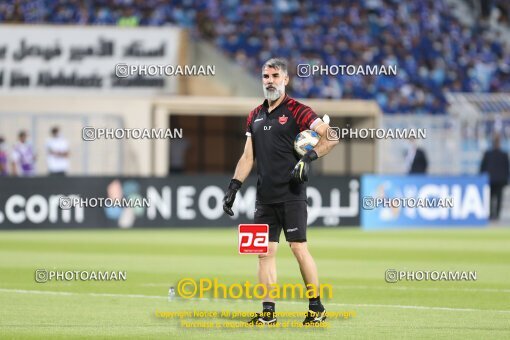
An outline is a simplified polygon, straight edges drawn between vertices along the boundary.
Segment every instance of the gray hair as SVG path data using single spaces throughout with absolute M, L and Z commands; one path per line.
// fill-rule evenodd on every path
M 286 75 L 288 75 L 288 64 L 286 60 L 282 58 L 272 58 L 268 60 L 267 60 L 262 67 L 262 71 L 263 73 L 264 68 L 268 67 L 269 68 L 273 68 L 279 70 L 280 70 Z

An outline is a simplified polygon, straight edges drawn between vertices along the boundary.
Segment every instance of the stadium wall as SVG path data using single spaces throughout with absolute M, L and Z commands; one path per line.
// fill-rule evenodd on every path
M 183 78 L 180 94 L 186 94 L 196 96 L 222 96 L 249 97 L 261 93 L 262 87 L 259 81 L 239 65 L 233 62 L 222 53 L 214 46 L 209 43 L 200 40 L 191 42 L 187 39 L 183 39 L 183 46 L 182 50 L 186 55 L 185 60 L 187 60 L 193 65 L 215 65 L 216 69 L 216 74 L 212 77 L 189 77 Z
M 33 95 L 28 98 L 22 95 L 0 96 L 0 103 L 1 113 L 9 113 L 12 117 L 18 115 L 27 115 L 33 117 L 50 117 L 34 126 L 31 119 L 20 121 L 13 121 L 0 114 L 0 132 L 10 144 L 17 140 L 17 131 L 23 129 L 27 130 L 31 137 L 37 137 L 33 142 L 38 155 L 36 167 L 39 174 L 44 174 L 46 169 L 44 144 L 49 135 L 49 130 L 52 125 L 58 124 L 61 128 L 63 136 L 75 147 L 71 149 L 71 164 L 70 175 L 114 175 L 118 174 L 147 176 L 151 174 L 151 142 L 147 140 L 107 140 L 88 142 L 82 141 L 82 128 L 87 125 L 95 127 L 151 128 L 151 99 L 143 97 L 134 98 L 81 95 L 67 96 Z M 69 124 L 71 118 L 78 118 L 80 124 L 76 126 Z M 112 116 L 118 118 L 118 123 L 104 119 Z M 49 120 L 53 123 L 49 126 L 44 122 Z M 83 145 L 88 148 L 88 152 L 84 152 Z
M 78 95 L 68 96 L 44 95 L 32 95 L 29 100 L 23 95 L 0 96 L 0 105 L 2 113 L 17 114 L 26 114 L 35 116 L 54 115 L 84 118 L 92 127 L 155 128 L 180 128 L 170 126 L 170 118 L 171 114 L 235 117 L 247 117 L 248 113 L 261 102 L 261 98 L 241 98 L 203 97 L 178 96 L 149 98 L 145 97 L 134 97 Z M 63 135 L 76 146 L 72 159 L 79 159 L 84 161 L 71 168 L 70 175 L 98 175 L 167 176 L 170 155 L 169 144 L 167 139 L 151 140 L 107 140 L 88 142 L 82 141 L 81 126 L 74 127 L 71 132 L 66 131 L 65 122 L 62 126 Z M 341 142 L 328 157 L 320 160 L 316 167 L 322 174 L 357 174 L 369 172 L 375 172 L 377 140 L 353 140 Z M 333 101 L 303 99 L 304 103 L 310 106 L 321 116 L 326 113 L 332 117 L 330 125 L 342 127 L 348 124 L 352 127 L 378 127 L 381 113 L 379 108 L 375 102 L 355 100 Z M 10 142 L 16 140 L 17 129 L 26 129 L 38 138 L 35 144 L 38 155 L 44 155 L 44 141 L 49 133 L 49 126 L 42 124 L 34 127 L 30 119 L 14 125 L 0 116 L 3 120 L 0 130 Z M 108 125 L 104 118 L 113 116 L 120 118 L 120 124 Z M 38 158 L 37 169 L 46 169 L 43 157 Z M 85 155 L 80 147 L 84 142 L 91 150 Z M 110 162 L 118 157 L 113 166 Z M 115 153 L 122 152 L 121 156 Z M 184 137 L 187 132 L 183 130 Z

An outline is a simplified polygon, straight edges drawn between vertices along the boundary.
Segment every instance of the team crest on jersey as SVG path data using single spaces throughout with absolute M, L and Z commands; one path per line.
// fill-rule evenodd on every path
M 283 125 L 287 122 L 288 118 L 288 117 L 283 115 L 279 117 L 279 122 L 282 126 Z

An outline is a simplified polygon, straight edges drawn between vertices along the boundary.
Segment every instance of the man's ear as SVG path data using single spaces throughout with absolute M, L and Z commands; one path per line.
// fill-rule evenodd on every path
M 285 76 L 284 85 L 287 86 L 289 82 L 289 76 L 287 76 L 289 75 Z

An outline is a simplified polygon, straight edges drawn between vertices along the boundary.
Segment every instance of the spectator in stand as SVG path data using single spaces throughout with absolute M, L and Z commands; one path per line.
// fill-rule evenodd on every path
M 66 139 L 60 135 L 60 129 L 56 126 L 51 129 L 51 136 L 48 140 L 46 144 L 47 158 L 47 164 L 50 177 L 51 176 L 65 176 L 69 169 L 69 145 Z
M 135 27 L 139 25 L 139 19 L 132 8 L 126 8 L 128 9 L 124 9 L 124 13 L 123 16 L 118 19 L 117 25 L 121 27 Z
M 7 176 L 8 172 L 8 156 L 4 138 L 0 135 L 0 177 Z
M 507 185 L 510 173 L 509 160 L 508 155 L 500 149 L 500 137 L 496 135 L 493 141 L 493 145 L 492 149 L 485 152 L 483 156 L 480 168 L 480 173 L 487 173 L 489 177 L 491 197 L 490 204 L 490 219 L 495 220 L 499 219 L 501 209 L 503 188 Z
M 24 131 L 19 131 L 18 138 L 19 142 L 14 145 L 11 158 L 12 172 L 11 172 L 13 176 L 30 177 L 35 175 L 35 164 L 36 156 L 33 148 L 31 144 L 27 139 L 27 133 Z
M 409 144 L 409 148 L 406 155 L 406 162 L 408 169 L 408 174 L 426 174 L 428 167 L 428 162 L 425 151 L 421 148 L 417 146 L 415 139 L 410 139 Z

